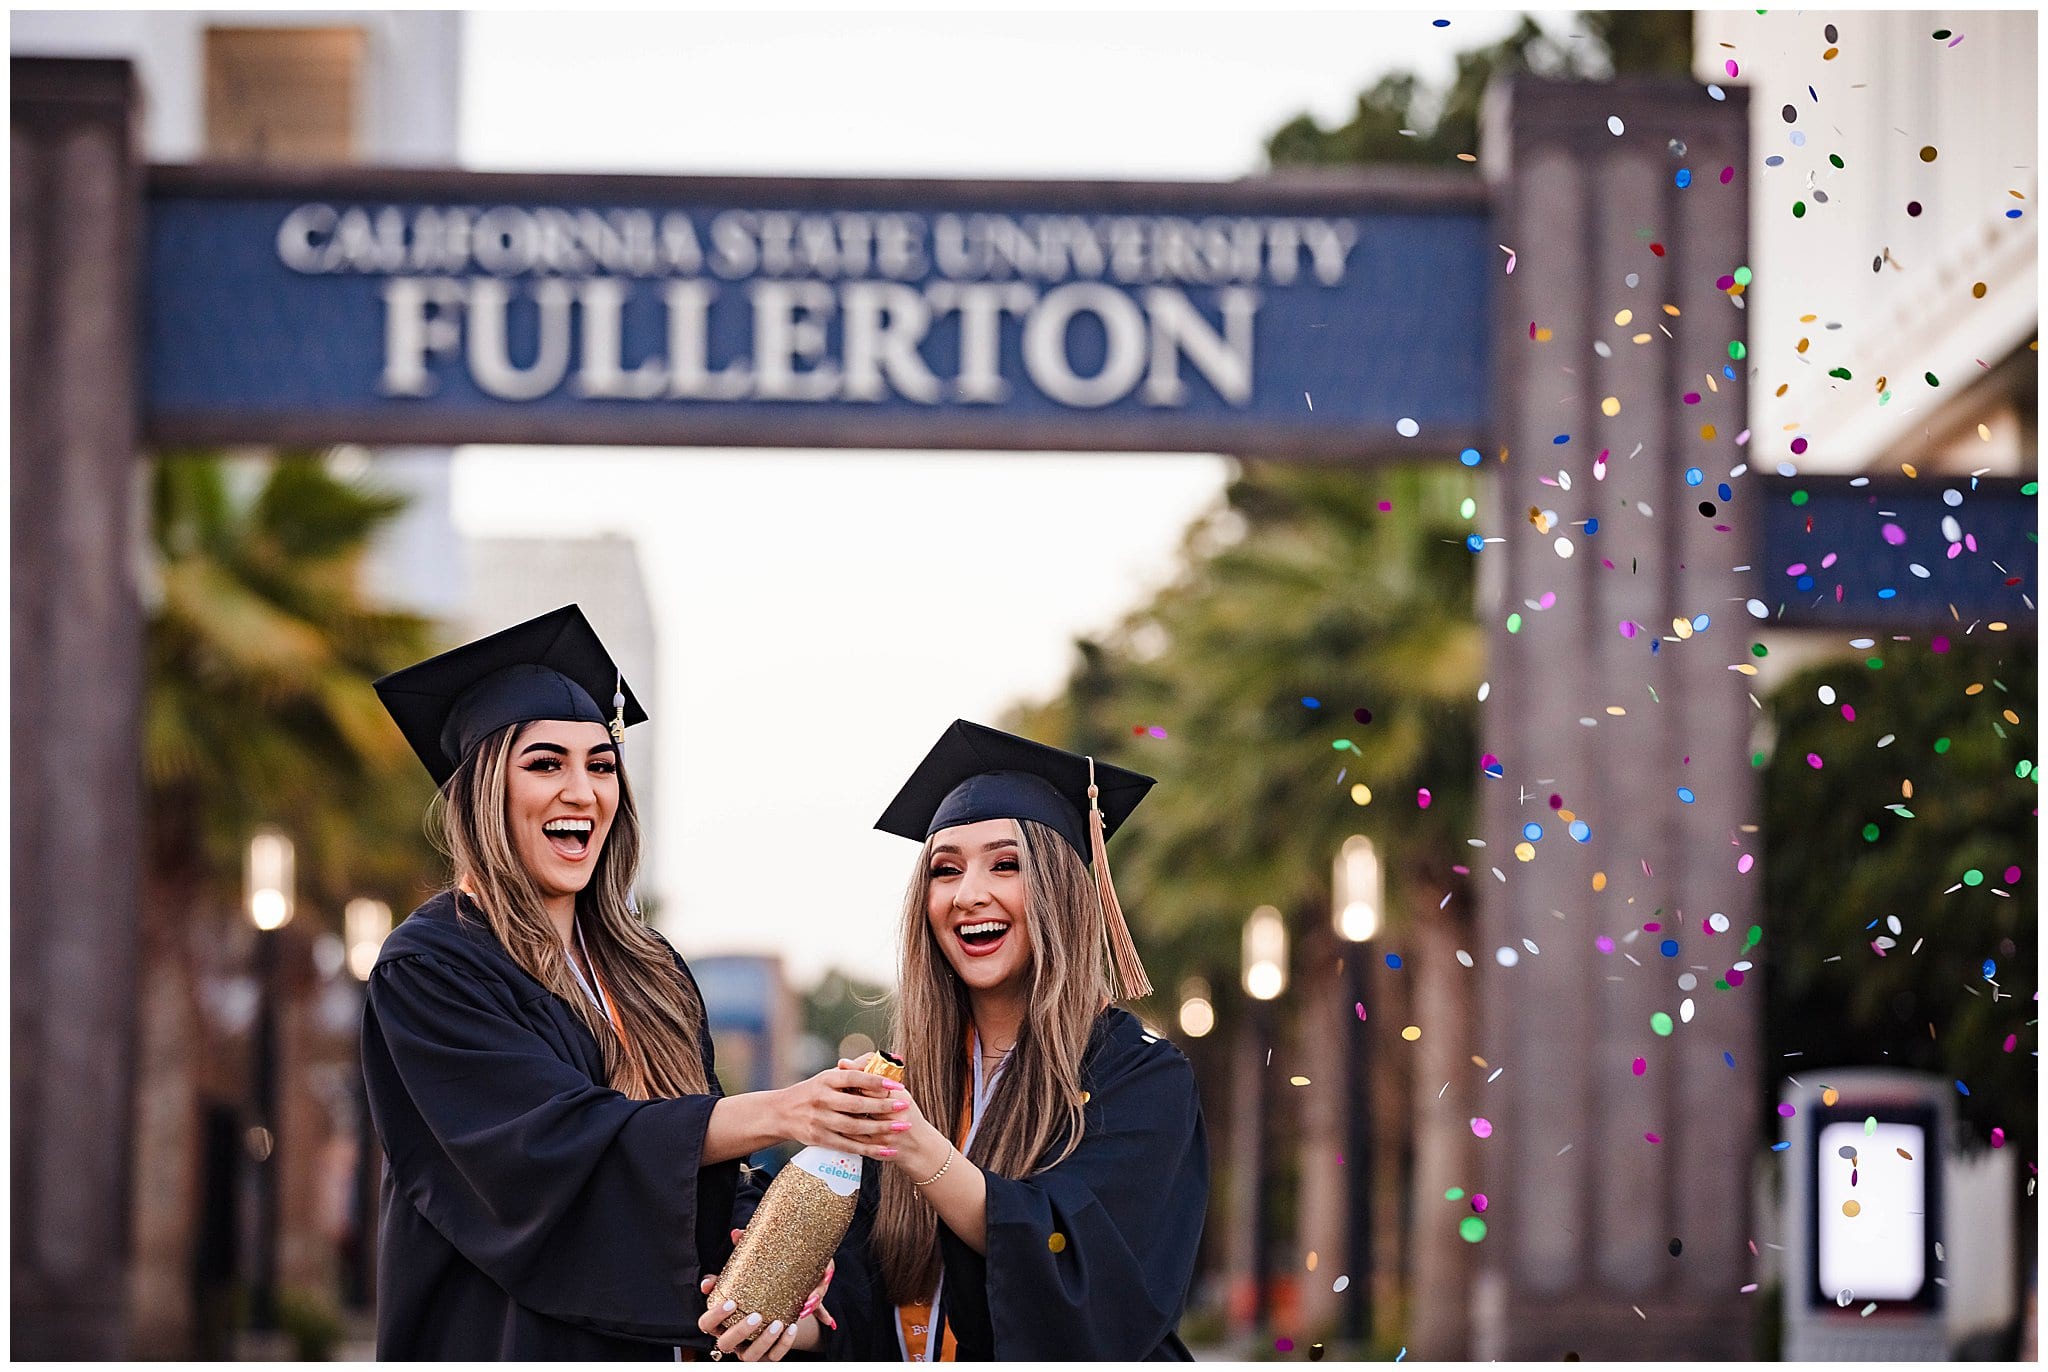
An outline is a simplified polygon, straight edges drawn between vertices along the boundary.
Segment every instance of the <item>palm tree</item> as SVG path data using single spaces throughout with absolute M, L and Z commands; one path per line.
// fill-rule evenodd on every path
M 417 617 L 378 608 L 364 596 L 359 573 L 369 539 L 402 508 L 402 499 L 337 480 L 311 455 L 231 461 L 208 453 L 161 456 L 151 471 L 151 582 L 144 734 L 147 843 L 141 929 L 142 986 L 135 1167 L 138 1346 L 220 1355 L 220 1314 L 194 1310 L 202 1102 L 238 1098 L 226 1033 L 206 1007 L 238 967 L 247 932 L 238 910 L 243 847 L 257 826 L 274 824 L 295 841 L 300 918 L 293 926 L 298 948 L 354 895 L 379 896 L 402 909 L 434 871 L 419 819 L 431 789 L 385 717 L 369 681 L 432 650 L 427 623 Z
M 1449 1027 L 1469 1021 L 1466 981 L 1454 957 L 1470 933 L 1457 860 L 1473 804 L 1475 696 L 1483 661 L 1483 638 L 1472 616 L 1472 564 L 1459 505 L 1476 487 L 1464 472 L 1251 468 L 1229 488 L 1224 507 L 1189 532 L 1181 578 L 1101 643 L 1081 644 L 1082 661 L 1063 698 L 1017 717 L 1018 728 L 1148 770 L 1162 783 L 1118 839 L 1117 875 L 1165 996 L 1182 975 L 1201 974 L 1219 988 L 1236 982 L 1239 934 L 1249 910 L 1268 903 L 1286 912 L 1294 944 L 1296 1045 L 1274 1044 L 1274 1071 L 1337 1087 L 1343 1063 L 1332 1055 L 1353 1012 L 1338 975 L 1340 957 L 1365 955 L 1340 944 L 1330 924 L 1332 861 L 1347 836 L 1365 832 L 1387 856 L 1391 912 L 1383 948 L 1402 949 L 1417 1019 L 1446 1028 L 1410 1049 L 1392 1016 L 1371 1019 L 1384 1062 L 1409 1064 L 1421 1137 L 1416 1139 L 1417 1297 L 1431 1321 L 1462 1324 L 1428 1304 L 1457 1277 L 1454 1219 L 1433 1229 L 1457 1172 L 1465 1115 L 1436 1088 L 1465 1077 Z M 1305 1110 L 1300 1184 L 1305 1222 L 1341 1190 L 1333 1159 L 1343 1146 L 1339 1110 Z M 1457 1336 L 1447 1332 L 1432 1341 L 1448 1355 Z

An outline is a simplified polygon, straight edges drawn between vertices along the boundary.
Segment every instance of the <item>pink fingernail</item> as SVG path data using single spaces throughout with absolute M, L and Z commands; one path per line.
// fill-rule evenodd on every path
M 907 1131 L 911 1127 L 908 1121 L 898 1121 L 890 1124 L 889 1129 L 893 1132 Z
M 903 1110 L 909 1108 L 909 1102 L 907 1100 L 896 1101 L 891 1103 L 892 1110 Z
M 879 1150 L 879 1155 L 883 1157 L 891 1157 L 895 1155 L 897 1150 L 890 1148 L 883 1148 Z

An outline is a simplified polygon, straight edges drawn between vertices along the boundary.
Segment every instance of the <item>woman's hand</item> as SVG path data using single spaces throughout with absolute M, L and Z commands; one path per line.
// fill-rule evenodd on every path
M 857 1070 L 848 1060 L 842 1060 L 838 1068 L 828 1069 L 777 1093 L 783 1136 L 804 1145 L 821 1146 L 885 1160 L 895 1155 L 888 1143 L 907 1129 L 899 1121 L 908 1096 L 890 1094 L 901 1089 L 888 1078 Z
M 759 1313 L 754 1311 L 720 1335 L 719 1327 L 735 1313 L 735 1303 L 728 1300 L 716 1308 L 709 1308 L 699 1321 L 700 1331 L 717 1335 L 716 1349 L 711 1355 L 714 1360 L 736 1351 L 742 1361 L 779 1361 L 791 1350 L 815 1351 L 820 1341 L 819 1320 L 836 1329 L 836 1323 L 821 1303 L 833 1279 L 835 1264 L 829 1261 L 822 1279 L 808 1296 L 796 1321 L 786 1325 L 778 1319 L 764 1324 Z M 700 1282 L 700 1289 L 708 1298 L 719 1278 L 719 1274 L 709 1274 Z M 741 1231 L 732 1230 L 732 1237 L 737 1242 Z
M 894 1111 L 895 1151 L 883 1160 L 902 1168 L 909 1176 L 920 1180 L 929 1176 L 945 1164 L 953 1149 L 950 1139 L 930 1124 L 904 1085 L 882 1078 L 889 1091 L 889 1098 Z M 842 1067 L 849 1065 L 842 1059 Z

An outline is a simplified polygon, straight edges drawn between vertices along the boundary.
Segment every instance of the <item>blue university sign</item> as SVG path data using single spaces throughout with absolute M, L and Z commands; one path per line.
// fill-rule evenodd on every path
M 887 182 L 500 176 L 388 172 L 265 180 L 190 167 L 156 172 L 147 223 L 145 386 L 149 431 L 160 440 L 548 441 L 1215 450 L 1339 456 L 1394 452 L 1428 457 L 1478 440 L 1486 401 L 1488 211 L 1478 184 L 1455 178 L 1209 184 Z

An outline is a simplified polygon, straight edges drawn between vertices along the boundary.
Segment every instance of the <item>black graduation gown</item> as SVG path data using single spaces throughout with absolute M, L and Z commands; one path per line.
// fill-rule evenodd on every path
M 601 1048 L 573 1010 L 513 963 L 473 905 L 443 892 L 418 909 L 387 938 L 369 983 L 361 1043 L 369 1109 L 386 1156 L 377 1278 L 377 1352 L 380 1359 L 673 1359 L 675 1346 L 702 1349 L 700 1273 L 719 1270 L 758 1193 L 734 1162 L 700 1166 L 704 1135 L 718 1093 L 649 1101 L 633 1100 L 603 1085 Z M 708 1032 L 699 1044 L 708 1076 L 714 1063 Z
M 1210 1186 L 1207 1146 L 1193 1069 L 1174 1044 L 1149 1035 L 1135 1015 L 1114 1006 L 1098 1017 L 1082 1067 L 1085 1127 L 1079 1149 L 1055 1167 L 1019 1181 L 987 1173 L 987 1253 L 979 1255 L 940 1224 L 943 1277 L 942 1314 L 955 1337 L 959 1360 L 1189 1360 L 1177 1330 L 1191 1288 Z M 861 1199 L 825 1303 L 841 1326 L 824 1341 L 825 1356 L 842 1359 L 901 1361 L 894 1311 L 867 1242 L 879 1196 L 879 1163 L 864 1166 Z M 1055 1232 L 1066 1241 L 1058 1253 L 1048 1243 Z

